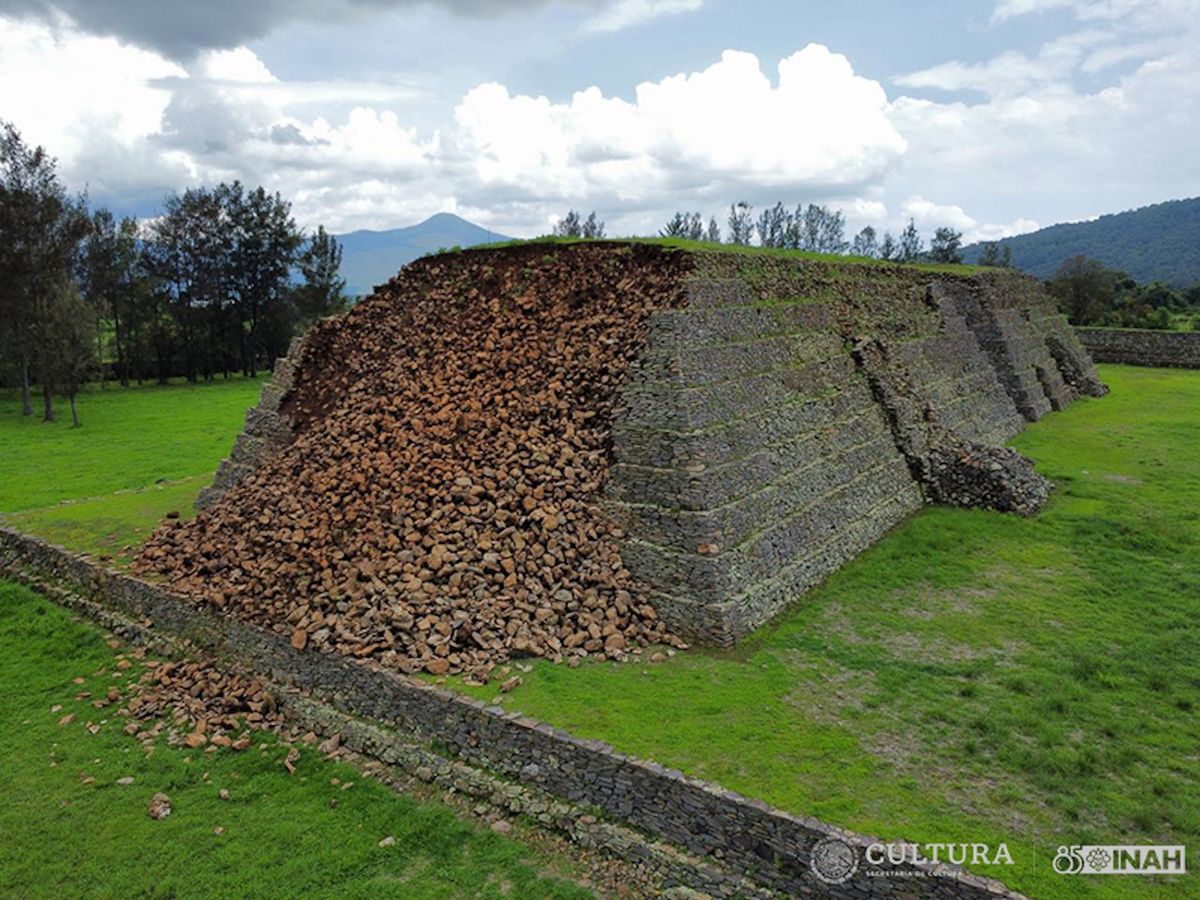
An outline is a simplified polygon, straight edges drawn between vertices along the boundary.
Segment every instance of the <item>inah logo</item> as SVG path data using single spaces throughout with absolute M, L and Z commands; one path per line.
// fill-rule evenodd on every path
M 1186 874 L 1186 848 L 1181 845 L 1071 845 L 1059 847 L 1053 861 L 1053 869 L 1060 874 L 1109 874 L 1126 875 Z
M 814 845 L 810 859 L 810 867 L 817 878 L 825 883 L 834 884 L 843 883 L 853 876 L 858 867 L 858 854 L 853 846 L 840 838 L 829 837 L 821 840 Z

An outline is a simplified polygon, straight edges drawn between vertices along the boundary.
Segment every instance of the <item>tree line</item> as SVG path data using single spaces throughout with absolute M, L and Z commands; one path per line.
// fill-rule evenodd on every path
M 1057 300 L 1061 310 L 1072 324 L 1085 326 L 1092 325 L 1128 328 L 1171 329 L 1187 322 L 1193 330 L 1200 330 L 1200 283 L 1186 290 L 1180 291 L 1161 281 L 1140 284 L 1125 272 L 1105 267 L 1100 261 L 1077 254 L 1066 260 L 1047 283 L 1047 288 Z
M 348 302 L 340 275 L 341 245 L 320 226 L 312 236 L 298 230 L 287 201 L 261 187 L 250 189 L 237 182 L 190 189 L 167 197 L 161 215 L 146 222 L 116 217 L 105 208 L 90 209 L 86 195 L 70 195 L 57 175 L 56 162 L 42 147 L 29 147 L 10 123 L 0 123 L 0 380 L 20 387 L 23 414 L 33 415 L 33 388 L 41 390 L 44 421 L 54 420 L 54 394 L 67 396 L 75 425 L 79 422 L 75 396 L 88 380 L 113 378 L 122 384 L 184 376 L 191 382 L 239 373 L 252 377 L 285 352 L 292 337 L 317 318 L 342 310 Z
M 881 236 L 875 227 L 867 225 L 848 240 L 844 213 L 818 204 L 797 205 L 793 210 L 780 202 L 755 214 L 751 205 L 743 201 L 731 205 L 727 218 L 728 243 L 748 246 L 757 240 L 759 246 L 836 255 L 846 255 L 907 263 L 916 262 L 961 263 L 962 234 L 950 228 L 937 228 L 928 249 L 912 218 L 897 237 L 885 230 Z M 715 218 L 711 218 L 702 233 L 698 227 L 701 216 L 696 213 L 676 213 L 660 232 L 663 237 L 679 237 L 695 240 L 721 241 L 723 237 Z
M 799 205 L 792 209 L 780 202 L 756 214 L 750 204 L 743 201 L 730 205 L 725 232 L 714 215 L 705 220 L 699 212 L 677 211 L 658 233 L 661 237 L 738 245 L 752 245 L 838 255 L 848 255 L 900 262 L 962 263 L 962 234 L 950 228 L 937 228 L 928 248 L 912 219 L 897 237 L 886 231 L 881 236 L 874 227 L 868 225 L 847 241 L 844 213 L 817 204 Z M 604 238 L 604 224 L 593 211 L 586 217 L 572 209 L 553 227 L 554 236 L 578 238 Z M 1001 255 L 993 245 L 993 254 L 982 265 L 1011 266 L 1011 256 Z

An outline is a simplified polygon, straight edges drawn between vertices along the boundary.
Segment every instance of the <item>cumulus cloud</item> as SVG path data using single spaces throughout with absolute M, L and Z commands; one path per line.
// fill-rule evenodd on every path
M 30 139 L 52 148 L 72 184 L 93 184 L 96 201 L 123 203 L 126 195 L 153 196 L 197 182 L 236 178 L 278 190 L 294 200 L 300 218 L 334 228 L 385 227 L 444 209 L 477 209 L 487 222 L 515 233 L 535 233 L 569 205 L 601 208 L 614 229 L 653 230 L 676 205 L 717 211 L 736 198 L 757 202 L 844 197 L 856 212 L 877 210 L 881 183 L 907 146 L 889 120 L 887 99 L 879 84 L 855 74 L 847 58 L 814 44 L 780 61 L 772 79 L 752 54 L 730 51 L 703 70 L 642 83 L 628 100 L 588 87 L 562 102 L 512 92 L 500 83 L 484 83 L 467 92 L 440 127 L 418 129 L 390 103 L 344 103 L 323 115 L 313 115 L 305 101 L 322 89 L 281 80 L 247 47 L 203 52 L 184 66 L 109 38 L 88 37 L 71 28 L 21 24 L 5 31 L 0 93 L 30 98 L 11 115 Z M 29 71 L 58 73 L 62 83 L 47 81 L 49 98 L 27 90 Z
M 720 61 L 704 70 L 637 85 L 633 102 L 605 96 L 595 87 L 575 94 L 568 103 L 553 103 L 544 97 L 512 96 L 502 84 L 484 84 L 469 92 L 455 112 L 481 182 L 572 203 L 598 194 L 660 207 L 668 195 L 719 187 L 725 198 L 740 190 L 826 194 L 862 188 L 880 180 L 905 150 L 905 143 L 886 116 L 887 98 L 878 83 L 855 75 L 847 59 L 819 45 L 811 45 L 779 62 L 777 83 L 772 84 L 753 54 L 726 50 Z
M 845 209 L 850 226 L 900 227 L 911 215 L 925 231 L 947 224 L 973 240 L 992 239 L 1058 220 L 1180 195 L 1179 185 L 1200 184 L 1200 156 L 1179 149 L 1194 142 L 1200 114 L 1200 63 L 1192 49 L 1198 25 L 1169 0 L 1113 0 L 1099 17 L 1093 3 L 1057 3 L 1078 19 L 1074 28 L 1037 48 L 1020 48 L 982 60 L 953 60 L 896 78 L 901 94 L 889 99 L 880 83 L 856 74 L 848 58 L 813 44 L 769 66 L 750 53 L 728 51 L 705 68 L 646 81 L 624 96 L 591 87 L 551 99 L 489 80 L 445 98 L 439 87 L 387 80 L 307 81 L 284 77 L 246 46 L 197 50 L 182 61 L 111 37 L 95 37 L 63 18 L 51 24 L 0 18 L 0 113 L 59 157 L 72 187 L 88 186 L 96 202 L 153 207 L 165 192 L 230 177 L 265 186 L 292 199 L 301 223 L 341 229 L 397 226 L 441 210 L 456 211 L 509 234 L 536 234 L 569 206 L 600 211 L 614 233 L 651 233 L 677 208 L 717 214 L 741 198 L 756 204 L 816 202 Z M 700 0 L 576 0 L 582 17 L 608 9 L 626 28 L 642 17 L 694 9 Z M 1010 18 L 1050 7 L 1052 0 L 1001 0 L 996 14 Z M 297 0 L 298 16 L 334 8 L 335 0 Z M 386 0 L 340 0 L 357 8 Z M 463 0 L 461 12 L 482 9 Z
M 56 35 L 43 26 L 5 21 L 0 29 L 0 96 L 5 97 L 0 114 L 22 125 L 33 141 L 47 145 L 59 156 L 74 157 L 99 133 L 124 147 L 159 130 L 162 114 L 170 100 L 170 92 L 157 85 L 158 79 L 183 74 L 182 68 L 152 53 L 123 46 L 113 39 L 74 33 Z

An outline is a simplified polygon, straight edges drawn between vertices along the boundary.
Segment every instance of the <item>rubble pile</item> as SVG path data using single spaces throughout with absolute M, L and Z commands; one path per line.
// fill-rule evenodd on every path
M 130 719 L 127 732 L 152 740 L 166 727 L 173 742 L 196 748 L 208 745 L 229 746 L 240 751 L 250 746 L 249 729 L 280 731 L 284 724 L 284 717 L 275 700 L 257 679 L 230 672 L 221 672 L 206 664 L 192 661 L 150 662 L 119 712 Z
M 344 317 L 323 322 L 308 337 L 284 409 L 294 428 L 292 440 L 190 523 L 167 522 L 151 537 L 136 564 L 140 572 L 164 575 L 174 590 L 289 637 L 293 645 L 371 658 L 405 672 L 466 673 L 484 680 L 494 666 L 514 655 L 619 657 L 637 645 L 675 642 L 624 567 L 616 544 L 622 533 L 596 506 L 611 463 L 611 418 L 621 378 L 645 341 L 645 321 L 654 310 L 683 303 L 681 271 L 687 257 L 647 245 L 614 249 L 586 244 L 547 252 L 545 246 L 444 255 L 415 262 Z

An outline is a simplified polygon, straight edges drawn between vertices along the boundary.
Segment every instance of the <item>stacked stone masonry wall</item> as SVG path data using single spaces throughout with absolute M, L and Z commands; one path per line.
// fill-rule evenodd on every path
M 237 437 L 229 457 L 221 462 L 211 485 L 200 492 L 195 503 L 196 509 L 203 509 L 212 504 L 249 473 L 255 470 L 269 454 L 289 441 L 292 430 L 291 423 L 282 411 L 283 402 L 292 387 L 295 374 L 303 359 L 304 341 L 302 337 L 293 340 L 287 355 L 277 360 L 270 380 L 263 386 L 258 404 L 247 411 L 243 430 Z
M 1139 330 L 1089 328 L 1077 328 L 1075 332 L 1080 342 L 1097 362 L 1124 364 L 1155 367 L 1200 368 L 1200 332 L 1176 332 Z
M 651 586 L 656 607 L 674 628 L 706 641 L 727 645 L 748 632 L 870 545 L 924 502 L 982 503 L 1022 512 L 1035 512 L 1050 490 L 1025 459 L 1010 451 L 990 452 L 1051 409 L 1061 408 L 1081 393 L 1103 393 L 1089 359 L 1035 281 L 1012 274 L 952 276 L 913 269 L 722 255 L 698 259 L 684 308 L 660 312 L 651 319 L 647 347 L 628 373 L 613 431 L 615 462 L 606 493 L 607 508 L 629 533 L 622 557 L 634 575 Z

